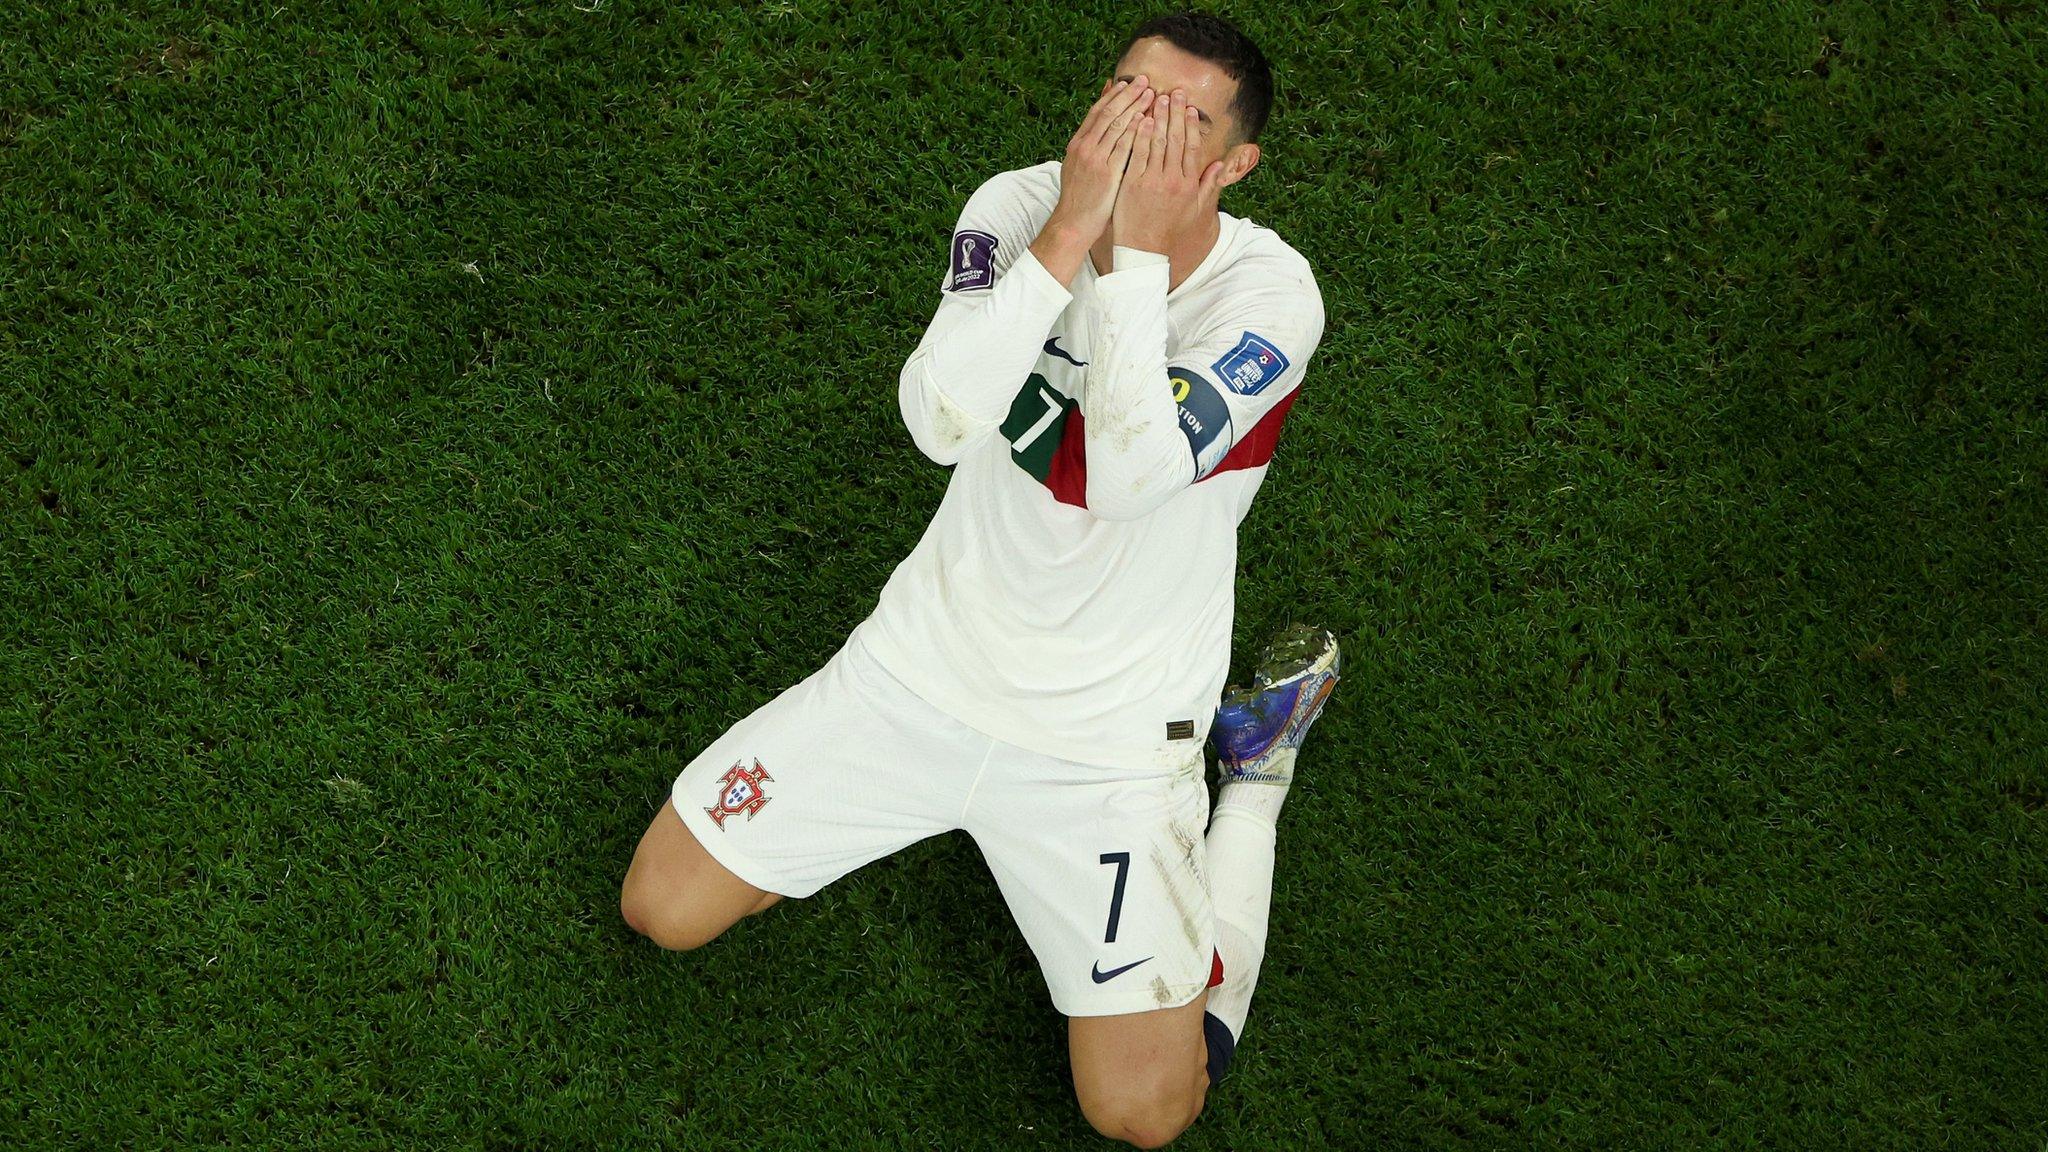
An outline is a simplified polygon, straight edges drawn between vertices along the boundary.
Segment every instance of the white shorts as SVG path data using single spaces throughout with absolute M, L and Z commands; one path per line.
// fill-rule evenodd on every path
M 1032 752 L 979 732 L 925 702 L 879 664 L 855 636 L 815 672 L 739 721 L 702 751 L 677 777 L 670 799 L 686 825 L 713 857 L 742 880 L 765 890 L 802 898 L 860 866 L 934 834 L 962 828 L 975 839 L 1041 969 L 1056 1009 L 1072 1017 L 1116 1014 L 1183 1005 L 1211 982 L 1215 922 L 1205 872 L 1204 835 L 1210 805 L 1199 753 L 1176 772 L 1086 764 Z

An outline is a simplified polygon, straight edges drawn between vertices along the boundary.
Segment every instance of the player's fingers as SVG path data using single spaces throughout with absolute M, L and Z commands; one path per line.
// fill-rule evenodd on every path
M 1186 98 L 1183 91 L 1176 89 L 1168 106 L 1165 161 L 1168 171 L 1176 175 L 1186 175 Z
M 1150 91 L 1146 77 L 1138 75 L 1122 88 L 1115 91 L 1097 118 L 1093 139 L 1100 146 L 1112 145 L 1130 117 L 1142 108 L 1141 101 Z
M 1132 151 L 1129 158 L 1128 173 L 1132 175 L 1140 174 L 1145 170 L 1147 158 L 1149 154 L 1149 134 L 1152 126 L 1149 114 L 1149 104 L 1133 109 L 1132 134 Z
M 1119 82 L 1113 77 L 1105 79 L 1104 85 L 1095 102 L 1091 105 L 1085 120 L 1092 120 L 1099 116 L 1101 110 L 1109 104 L 1112 98 L 1119 90 Z
M 1113 145 L 1110 158 L 1112 170 L 1121 175 L 1125 174 L 1133 152 L 1133 147 L 1139 138 L 1138 121 L 1133 118 L 1118 135 Z
M 1107 95 L 1105 94 L 1089 107 L 1070 139 L 1069 146 L 1070 150 L 1077 146 L 1086 144 L 1093 139 Z
M 1075 145 L 1092 143 L 1096 137 L 1105 107 L 1115 90 L 1113 78 L 1105 82 L 1104 91 L 1098 95 L 1098 99 L 1090 106 L 1070 140 L 1070 148 Z
M 1149 79 L 1143 73 L 1132 77 L 1129 83 L 1112 98 L 1109 107 L 1118 112 L 1137 104 L 1145 95 L 1151 91 Z
M 1105 146 L 1112 146 L 1127 133 L 1136 129 L 1141 120 L 1144 109 L 1141 105 L 1134 103 L 1116 116 L 1107 126 L 1102 136 Z
M 1147 166 L 1150 171 L 1164 171 L 1166 155 L 1166 121 L 1170 112 L 1170 105 L 1166 93 L 1161 93 L 1153 107 L 1153 118 L 1155 123 L 1149 137 Z

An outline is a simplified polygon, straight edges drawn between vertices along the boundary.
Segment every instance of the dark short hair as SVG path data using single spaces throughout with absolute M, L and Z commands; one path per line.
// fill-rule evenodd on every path
M 1179 49 L 1218 65 L 1239 87 L 1230 107 L 1241 142 L 1256 141 L 1266 125 L 1273 101 L 1273 87 L 1269 60 L 1254 42 L 1233 24 L 1219 16 L 1190 10 L 1148 18 L 1130 35 L 1119 54 L 1119 60 L 1140 40 L 1155 36 L 1165 38 Z

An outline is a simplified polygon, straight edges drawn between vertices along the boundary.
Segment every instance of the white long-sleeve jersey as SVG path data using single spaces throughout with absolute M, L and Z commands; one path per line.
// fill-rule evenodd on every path
M 1108 274 L 1085 261 L 1068 290 L 1028 250 L 1059 200 L 1061 163 L 1053 161 L 989 178 L 971 195 L 958 221 L 937 312 L 899 377 L 899 405 L 913 440 L 926 456 L 955 470 L 922 540 L 891 574 L 874 609 L 851 636 L 923 698 L 983 733 L 1054 756 L 1111 766 L 1181 768 L 1201 751 L 1228 672 L 1238 526 L 1251 505 L 1325 323 L 1321 296 L 1308 262 L 1269 228 L 1221 212 L 1218 242 L 1185 281 L 1170 291 L 1168 257 L 1117 245 Z

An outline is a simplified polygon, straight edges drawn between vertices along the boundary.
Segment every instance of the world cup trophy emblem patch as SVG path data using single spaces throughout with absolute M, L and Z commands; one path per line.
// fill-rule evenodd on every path
M 719 803 L 705 810 L 722 832 L 725 818 L 745 812 L 750 822 L 756 811 L 767 803 L 770 798 L 763 792 L 761 785 L 773 778 L 756 758 L 751 772 L 738 761 L 721 777 L 721 789 Z

